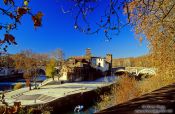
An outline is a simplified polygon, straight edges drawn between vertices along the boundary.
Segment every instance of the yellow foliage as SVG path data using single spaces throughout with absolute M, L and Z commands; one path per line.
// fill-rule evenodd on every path
M 56 62 L 56 60 L 54 59 L 49 59 L 51 60 L 47 63 L 49 64 L 46 64 L 46 75 L 49 77 L 53 77 L 55 72 Z
M 136 97 L 140 95 L 140 92 L 138 88 L 138 80 L 137 82 L 134 78 L 126 77 L 121 77 L 119 80 L 119 84 L 116 88 L 116 101 L 117 99 L 116 103 L 119 104 L 127 101 Z
M 175 38 L 174 40 L 175 34 L 175 24 L 173 24 L 175 21 L 175 14 L 174 16 L 175 11 L 174 4 L 175 6 L 175 1 L 173 0 L 169 0 L 162 2 L 158 0 L 156 1 L 149 1 L 149 5 L 139 1 L 134 1 L 130 3 L 128 3 L 129 9 L 130 14 L 132 14 L 132 17 L 130 17 L 131 23 L 135 25 L 135 32 L 140 38 L 144 35 L 148 42 L 149 42 L 150 54 L 151 58 L 149 58 L 151 66 L 158 69 L 157 75 L 143 82 L 143 86 L 140 88 L 144 91 L 148 92 L 166 85 L 175 82 L 175 53 Z M 161 12 L 164 11 L 166 12 Z
M 127 77 L 120 77 L 120 79 L 118 81 L 118 85 L 113 87 L 112 91 L 111 89 L 111 94 L 106 94 L 101 96 L 102 101 L 98 103 L 97 104 L 96 106 L 97 110 L 101 110 L 109 107 L 113 105 L 116 105 L 127 101 L 137 97 L 155 90 L 172 83 L 175 82 L 174 80 L 175 80 L 173 76 L 169 76 L 165 75 L 164 76 L 160 75 L 154 75 L 149 78 L 142 81 L 137 81 L 133 78 Z
M 98 103 L 97 104 L 96 106 L 97 110 L 101 110 L 109 107 L 114 105 L 122 103 L 139 96 L 141 95 L 140 92 L 138 85 L 139 84 L 138 81 L 137 81 L 133 78 L 131 78 L 125 75 L 125 76 L 120 77 L 120 78 L 117 83 L 111 90 L 111 94 L 106 94 L 101 96 L 102 101 Z
M 19 89 L 23 87 L 22 83 L 18 82 L 18 84 L 17 82 L 13 88 L 15 90 Z
M 141 93 L 139 94 L 145 94 L 160 88 L 170 84 L 174 82 L 175 82 L 173 77 L 169 77 L 168 75 L 164 75 L 162 78 L 161 75 L 156 75 L 154 76 L 153 76 L 145 80 L 140 83 L 139 84 L 139 90 Z
M 130 23 L 134 25 L 135 32 L 138 36 L 140 41 L 144 40 L 143 39 L 142 37 L 146 38 L 149 43 L 150 53 L 148 60 L 150 65 L 155 68 L 158 69 L 157 74 L 157 75 L 151 77 L 151 78 L 138 82 L 131 78 L 124 77 L 119 80 L 119 85 L 116 89 L 116 93 L 112 93 L 112 94 L 116 94 L 117 105 L 119 103 L 125 102 L 133 98 L 143 94 L 148 93 L 152 91 L 175 82 L 175 27 L 175 23 L 174 25 L 175 19 L 175 7 L 174 9 L 175 1 L 173 0 L 167 0 L 163 2 L 161 0 L 153 1 L 149 1 L 149 4 L 147 4 L 148 1 L 141 0 L 141 1 L 137 0 L 139 1 L 131 1 L 130 3 L 126 4 L 124 10 L 126 14 L 129 14 L 128 21 L 129 19 Z M 108 96 L 103 96 L 103 101 L 101 102 L 108 102 Z M 139 66 L 143 66 L 143 64 L 139 64 Z M 106 105 L 101 105 L 104 106 Z

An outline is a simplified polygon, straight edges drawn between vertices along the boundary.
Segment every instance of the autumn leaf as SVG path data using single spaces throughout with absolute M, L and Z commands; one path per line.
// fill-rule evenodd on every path
M 41 21 L 37 18 L 34 16 L 32 16 L 32 20 L 33 20 L 35 28 L 36 27 L 41 26 Z
M 35 16 L 37 16 L 35 17 L 41 20 L 43 16 L 43 13 L 42 12 L 38 12 Z
M 14 16 L 11 12 L 9 15 L 12 20 L 14 17 Z
M 42 16 L 43 16 L 42 12 L 38 12 L 35 16 L 32 16 L 32 19 L 34 23 L 34 27 L 38 27 L 41 26 Z
M 5 41 L 7 41 L 9 44 L 12 43 L 16 45 L 17 43 L 15 41 L 15 37 L 13 35 L 9 34 L 5 34 L 4 42 Z
M 22 15 L 21 16 L 27 13 L 28 9 L 24 7 L 20 7 L 22 8 L 18 7 L 17 10 L 18 15 Z
M 4 40 L 0 40 L 0 44 L 3 44 L 4 42 Z

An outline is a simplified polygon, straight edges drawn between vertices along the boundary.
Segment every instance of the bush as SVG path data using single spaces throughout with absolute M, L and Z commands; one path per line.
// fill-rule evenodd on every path
M 117 86 L 114 86 L 111 91 L 111 94 L 108 94 L 110 93 L 101 96 L 101 101 L 94 107 L 98 110 L 100 110 L 105 109 L 113 105 L 116 105 L 122 103 L 127 102 L 127 101 L 142 95 L 148 93 L 165 86 L 175 82 L 174 79 L 175 79 L 174 76 L 166 75 L 160 75 L 160 73 L 159 73 L 156 75 L 150 76 L 144 80 L 142 81 L 138 81 L 134 79 L 136 78 L 129 77 L 125 75 L 120 77 L 117 83 Z
M 140 92 L 138 85 L 139 84 L 138 81 L 137 81 L 133 78 L 129 77 L 126 75 L 122 76 L 121 76 L 118 81 L 116 85 L 112 87 L 111 92 L 111 94 L 106 94 L 101 96 L 101 101 L 97 103 L 95 107 L 96 109 L 97 110 L 101 110 L 112 106 L 115 105 L 122 103 L 139 96 L 141 95 Z
M 115 94 L 105 94 L 100 96 L 100 101 L 96 104 L 95 109 L 98 110 L 103 110 L 104 109 L 112 106 L 115 105 L 114 99 L 113 95 Z
M 140 91 L 138 87 L 139 87 L 138 85 L 138 81 L 134 80 L 136 79 L 131 77 L 125 76 L 127 77 L 121 77 L 118 82 L 119 82 L 119 86 L 116 87 L 116 104 L 119 104 L 127 101 L 136 97 L 140 96 Z
M 3 114 L 6 108 L 4 105 L 0 105 L 0 114 Z
M 23 87 L 22 83 L 16 83 L 14 87 L 13 86 L 13 90 L 15 90 L 19 89 Z
M 155 75 L 143 81 L 141 81 L 141 83 L 139 85 L 139 89 L 141 93 L 141 94 L 145 94 L 160 88 L 173 83 L 175 82 L 174 79 L 175 78 L 168 75 Z

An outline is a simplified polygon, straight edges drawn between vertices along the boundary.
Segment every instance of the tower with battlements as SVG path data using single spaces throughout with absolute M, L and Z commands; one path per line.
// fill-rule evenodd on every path
M 91 56 L 91 50 L 92 49 L 88 48 L 87 47 L 85 56 L 87 60 L 90 60 Z
M 110 74 L 111 76 L 112 68 L 112 54 L 106 54 L 106 60 L 109 64 L 109 68 Z

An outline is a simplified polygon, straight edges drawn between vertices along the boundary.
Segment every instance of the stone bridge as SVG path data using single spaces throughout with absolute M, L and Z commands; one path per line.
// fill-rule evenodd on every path
M 40 66 L 42 67 L 38 67 L 39 73 L 45 75 L 46 73 L 46 67 L 44 66 Z
M 130 73 L 135 74 L 137 76 L 139 76 L 139 74 L 144 74 L 155 75 L 157 70 L 156 68 L 152 68 L 142 67 L 127 67 L 124 69 Z
M 40 66 L 42 67 L 39 66 L 38 68 L 40 73 L 44 74 L 45 76 L 46 74 L 46 66 Z M 59 67 L 55 67 L 56 70 L 59 70 Z M 57 71 L 57 73 L 58 73 L 58 72 Z

